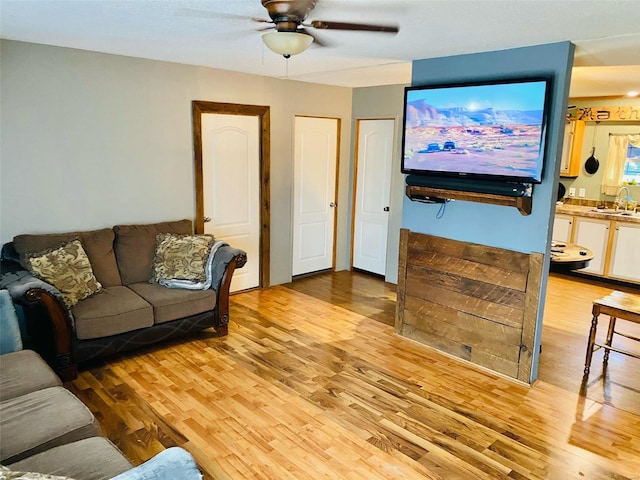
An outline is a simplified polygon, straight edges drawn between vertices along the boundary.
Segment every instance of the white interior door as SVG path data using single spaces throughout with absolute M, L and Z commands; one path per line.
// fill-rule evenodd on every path
M 338 119 L 296 117 L 294 131 L 294 204 L 293 227 L 293 259 L 292 275 L 298 275 L 331 268 L 333 264 L 335 216 L 336 209 L 335 198 L 336 179 Z
M 259 286 L 260 270 L 260 149 L 260 130 L 259 117 L 206 113 L 201 117 L 202 142 L 205 233 L 211 233 L 218 239 L 226 241 L 232 246 L 246 251 L 248 260 L 244 267 L 235 271 L 231 286 L 231 292 Z
M 390 191 L 391 171 L 394 142 L 395 122 L 393 119 L 358 120 L 356 192 L 354 226 L 353 267 L 382 275 L 386 274 L 387 243 Z

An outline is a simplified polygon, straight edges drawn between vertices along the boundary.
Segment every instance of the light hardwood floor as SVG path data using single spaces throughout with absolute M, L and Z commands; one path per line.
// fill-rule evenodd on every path
M 170 445 L 181 445 L 194 455 L 207 479 L 512 479 L 638 479 L 640 474 L 640 416 L 579 394 L 581 378 L 563 383 L 559 378 L 577 375 L 571 368 L 562 368 L 563 352 L 547 353 L 564 347 L 566 340 L 547 328 L 547 316 L 556 331 L 572 333 L 574 316 L 584 342 L 580 348 L 576 339 L 564 357 L 583 361 L 592 300 L 613 289 L 609 286 L 594 287 L 562 277 L 550 278 L 542 357 L 548 356 L 557 372 L 529 387 L 465 364 L 393 334 L 395 287 L 363 274 L 341 272 L 306 278 L 287 285 L 233 295 L 229 337 L 217 338 L 207 332 L 175 342 L 117 357 L 83 371 L 69 386 L 95 412 L 106 434 L 137 464 Z M 639 371 L 640 359 L 611 362 L 609 370 Z M 601 370 L 596 356 L 591 372 L 597 383 Z M 541 360 L 541 379 L 549 367 Z

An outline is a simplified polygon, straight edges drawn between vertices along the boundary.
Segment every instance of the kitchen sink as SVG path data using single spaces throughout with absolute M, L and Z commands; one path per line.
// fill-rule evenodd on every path
M 590 212 L 606 214 L 615 214 L 619 213 L 617 210 L 613 209 L 600 209 L 594 208 L 586 211 Z
M 633 217 L 640 217 L 640 212 L 628 211 L 623 211 L 612 209 L 601 209 L 593 208 L 586 211 L 593 213 L 598 213 L 612 215 L 626 216 Z

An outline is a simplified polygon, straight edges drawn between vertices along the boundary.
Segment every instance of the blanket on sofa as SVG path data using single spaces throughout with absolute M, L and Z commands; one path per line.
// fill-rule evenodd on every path
M 15 309 L 8 290 L 0 290 L 0 355 L 21 350 L 22 346 L 21 334 Z

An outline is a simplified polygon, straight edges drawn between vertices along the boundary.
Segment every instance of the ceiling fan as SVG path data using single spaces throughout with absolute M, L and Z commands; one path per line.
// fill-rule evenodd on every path
M 274 52 L 287 58 L 305 51 L 314 40 L 317 45 L 324 46 L 324 43 L 308 30 L 309 28 L 327 30 L 325 29 L 390 33 L 395 34 L 399 32 L 399 27 L 395 25 L 379 25 L 315 20 L 305 23 L 308 16 L 320 0 L 261 0 L 269 15 L 270 19 L 253 18 L 254 21 L 271 24 L 273 25 L 260 30 L 275 30 L 262 36 L 265 45 Z

